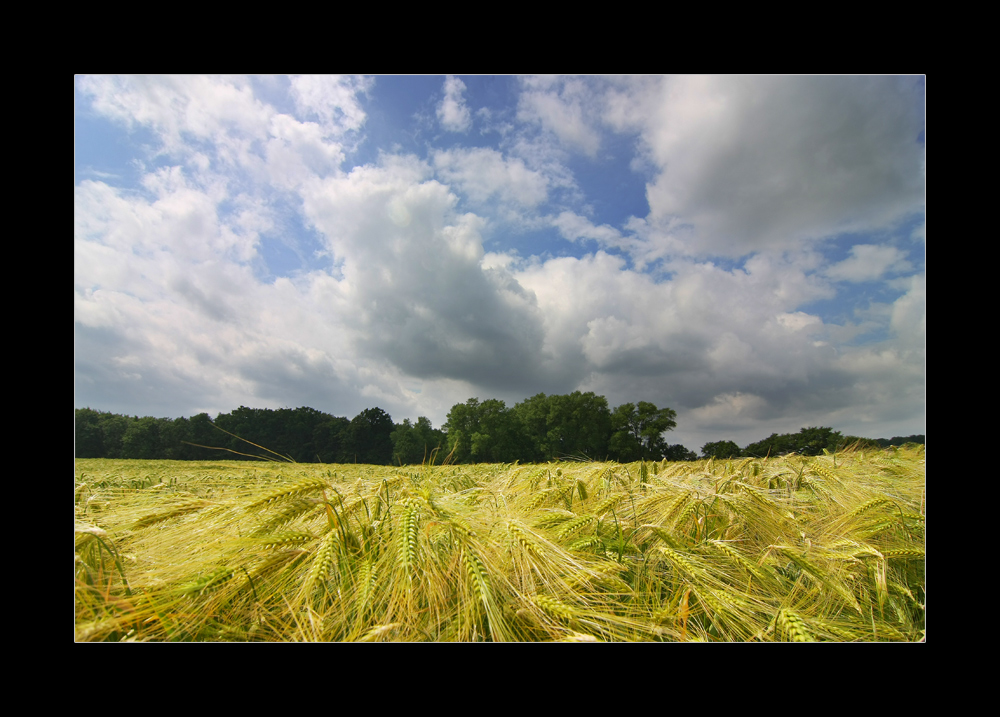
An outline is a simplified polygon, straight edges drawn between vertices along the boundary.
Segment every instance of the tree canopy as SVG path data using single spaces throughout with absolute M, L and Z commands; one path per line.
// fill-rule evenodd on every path
M 365 409 L 352 419 L 334 416 L 312 408 L 257 409 L 243 406 L 212 419 L 205 412 L 188 418 L 158 418 L 121 415 L 84 408 L 75 410 L 75 455 L 80 458 L 117 458 L 187 460 L 289 460 L 300 462 L 418 465 L 426 461 L 465 463 L 545 462 L 558 460 L 693 461 L 699 456 L 681 445 L 669 445 L 663 436 L 676 427 L 676 412 L 647 402 L 625 403 L 611 410 L 604 396 L 578 391 L 564 395 L 537 394 L 509 408 L 502 400 L 473 398 L 453 406 L 442 429 L 434 429 L 428 417 L 395 425 L 390 415 L 378 407 Z M 702 457 L 724 459 L 797 453 L 810 456 L 854 446 L 873 448 L 924 442 L 924 435 L 875 439 L 845 436 L 829 427 L 807 427 L 794 434 L 775 434 L 742 448 L 730 439 L 710 442 L 701 447 Z
M 637 404 L 627 403 L 618 406 L 613 412 L 611 418 L 613 432 L 609 442 L 609 454 L 620 462 L 629 462 L 641 460 L 662 460 L 667 446 L 662 434 L 676 427 L 676 412 L 669 408 L 659 409 L 652 403 L 641 401 Z
M 578 391 L 571 394 L 547 396 L 542 392 L 514 406 L 514 411 L 529 439 L 535 461 L 546 461 L 563 458 L 587 458 L 595 460 L 606 456 L 611 428 L 611 415 L 606 398 L 590 392 L 584 393 Z
M 419 417 L 416 424 L 412 424 L 409 419 L 404 419 L 403 423 L 396 426 L 390 436 L 393 448 L 393 462 L 400 465 L 421 464 L 425 462 L 433 462 L 445 445 L 446 437 L 443 431 L 434 429 L 429 419 L 425 417 Z

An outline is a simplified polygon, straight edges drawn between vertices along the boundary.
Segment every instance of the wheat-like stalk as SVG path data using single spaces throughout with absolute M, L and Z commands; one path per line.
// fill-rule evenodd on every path
M 775 580 L 775 576 L 768 566 L 764 565 L 759 565 L 743 556 L 738 550 L 728 543 L 720 540 L 710 539 L 707 543 L 739 565 L 743 570 L 757 578 L 763 584 L 773 584 Z
M 197 578 L 181 587 L 181 592 L 188 595 L 203 595 L 218 590 L 228 582 L 233 577 L 234 573 L 233 568 L 221 567 Z
M 315 536 L 307 532 L 295 531 L 283 531 L 274 533 L 254 539 L 253 541 L 265 549 L 279 548 L 299 544 L 306 543 L 315 539 Z
M 802 570 L 824 585 L 831 589 L 839 595 L 861 615 L 862 610 L 854 594 L 849 590 L 838 580 L 796 550 L 783 546 L 774 546 Z
M 878 523 L 872 524 L 858 530 L 857 535 L 861 538 L 865 540 L 872 538 L 895 528 L 899 525 L 894 519 L 887 521 L 882 521 Z
M 563 522 L 556 533 L 556 537 L 560 540 L 564 540 L 569 537 L 595 523 L 597 519 L 594 515 L 583 515 Z
M 399 535 L 399 549 L 405 574 L 411 580 L 415 579 L 418 561 L 418 543 L 419 513 L 416 502 L 409 499 L 403 503 L 401 524 Z
M 538 558 L 542 556 L 543 549 L 541 544 L 537 537 L 525 527 L 515 522 L 511 521 L 507 526 L 509 533 L 524 552 L 534 557 Z
M 338 537 L 336 532 L 331 530 L 324 535 L 315 551 L 312 564 L 303 586 L 302 593 L 304 599 L 308 600 L 315 590 L 317 586 L 327 579 L 331 568 L 333 566 Z
M 392 623 L 376 626 L 367 631 L 362 637 L 358 639 L 358 642 L 374 642 L 381 641 L 387 635 L 401 626 L 399 622 Z
M 167 510 L 147 515 L 140 519 L 134 524 L 133 529 L 140 529 L 177 517 L 197 511 L 211 504 L 209 501 L 195 498 L 183 502 Z
M 545 516 L 535 523 L 538 528 L 547 529 L 551 529 L 578 518 L 577 514 L 565 509 L 550 509 L 545 512 Z
M 688 578 L 696 582 L 705 577 L 705 571 L 691 560 L 691 558 L 683 554 L 679 551 L 665 546 L 657 546 L 657 549 L 667 557 L 670 561 L 676 567 Z
M 576 541 L 569 546 L 569 549 L 574 551 L 583 550 L 599 549 L 604 550 L 607 546 L 599 536 L 587 536 Z
M 298 519 L 306 516 L 312 512 L 321 509 L 322 504 L 314 499 L 310 499 L 298 497 L 288 501 L 288 505 L 257 526 L 252 534 L 256 536 L 264 536 L 277 531 Z
M 887 498 L 877 498 L 868 501 L 859 506 L 847 514 L 847 518 L 856 518 L 863 514 L 864 514 L 879 506 L 891 503 L 891 500 Z
M 272 491 L 266 494 L 246 507 L 248 511 L 256 510 L 273 503 L 295 497 L 328 489 L 329 485 L 323 478 L 306 478 Z
M 692 496 L 691 492 L 685 491 L 679 495 L 670 505 L 662 516 L 662 522 L 665 524 L 669 522 L 674 522 L 674 518 L 690 503 Z
M 424 467 L 408 475 L 387 466 L 252 465 L 226 462 L 171 464 L 80 461 L 74 486 L 76 639 L 122 641 L 359 641 L 743 640 L 918 641 L 925 635 L 925 499 L 922 454 L 902 448 L 888 465 L 853 452 L 826 457 L 681 463 L 518 465 Z
M 904 560 L 925 560 L 925 550 L 918 548 L 901 548 L 899 549 L 893 549 L 882 551 L 882 555 L 887 559 Z
M 642 525 L 642 529 L 647 530 L 666 544 L 670 548 L 674 550 L 684 550 L 685 544 L 674 536 L 666 529 L 659 526 L 651 525 Z
M 546 504 L 552 497 L 552 492 L 547 490 L 543 490 L 532 495 L 531 497 L 525 506 L 525 511 L 529 513 Z
M 601 517 L 609 511 L 615 508 L 627 495 L 619 493 L 605 498 L 590 506 L 589 511 L 592 514 L 596 516 Z
M 536 605 L 546 614 L 552 617 L 569 622 L 573 621 L 576 616 L 576 612 L 572 607 L 553 597 L 545 595 L 536 595 L 531 600 Z
M 777 618 L 777 622 L 783 634 L 792 642 L 811 642 L 815 641 L 802 617 L 794 611 L 788 608 L 783 608 L 778 613 Z
M 473 550 L 467 548 L 461 552 L 463 560 L 473 589 L 479 600 L 487 604 L 491 597 L 491 592 L 488 572 L 482 560 Z

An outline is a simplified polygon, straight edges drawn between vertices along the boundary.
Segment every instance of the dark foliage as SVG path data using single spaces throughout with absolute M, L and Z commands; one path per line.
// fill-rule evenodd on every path
M 676 412 L 647 402 L 625 403 L 611 411 L 604 396 L 578 392 L 566 395 L 539 394 L 508 408 L 502 400 L 473 398 L 452 407 L 442 431 L 434 428 L 426 417 L 396 425 L 382 408 L 366 409 L 350 420 L 309 408 L 258 409 L 241 406 L 212 420 L 205 412 L 189 418 L 131 417 L 84 408 L 75 410 L 75 455 L 79 458 L 117 458 L 187 460 L 289 460 L 301 463 L 351 463 L 411 465 L 448 460 L 454 463 L 546 462 L 556 460 L 697 461 L 698 455 L 681 445 L 667 445 L 664 434 L 676 427 Z M 870 449 L 924 442 L 924 435 L 875 439 L 845 436 L 829 427 L 808 427 L 794 434 L 774 434 L 741 450 L 733 441 L 710 442 L 702 447 L 702 457 L 723 459 L 796 453 L 810 456 L 854 446 Z

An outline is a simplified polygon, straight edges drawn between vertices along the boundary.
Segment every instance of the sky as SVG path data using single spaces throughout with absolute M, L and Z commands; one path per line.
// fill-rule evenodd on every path
M 496 398 L 511 406 L 537 393 L 597 392 L 613 407 L 645 400 L 676 411 L 677 427 L 664 437 L 697 452 L 709 441 L 731 440 L 741 445 L 813 425 L 871 438 L 925 433 L 925 82 L 923 76 L 99 76 L 74 77 L 74 264 L 75 406 L 123 414 L 172 418 L 253 408 L 311 407 L 347 419 L 378 406 L 398 422 L 425 416 L 439 429 L 455 403 Z

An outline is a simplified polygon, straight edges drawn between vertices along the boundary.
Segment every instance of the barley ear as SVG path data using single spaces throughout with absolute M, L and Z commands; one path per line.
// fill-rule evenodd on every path
M 815 638 L 810 633 L 802 617 L 788 607 L 780 610 L 777 616 L 777 623 L 782 633 L 786 636 L 789 641 L 796 642 L 814 642 Z

